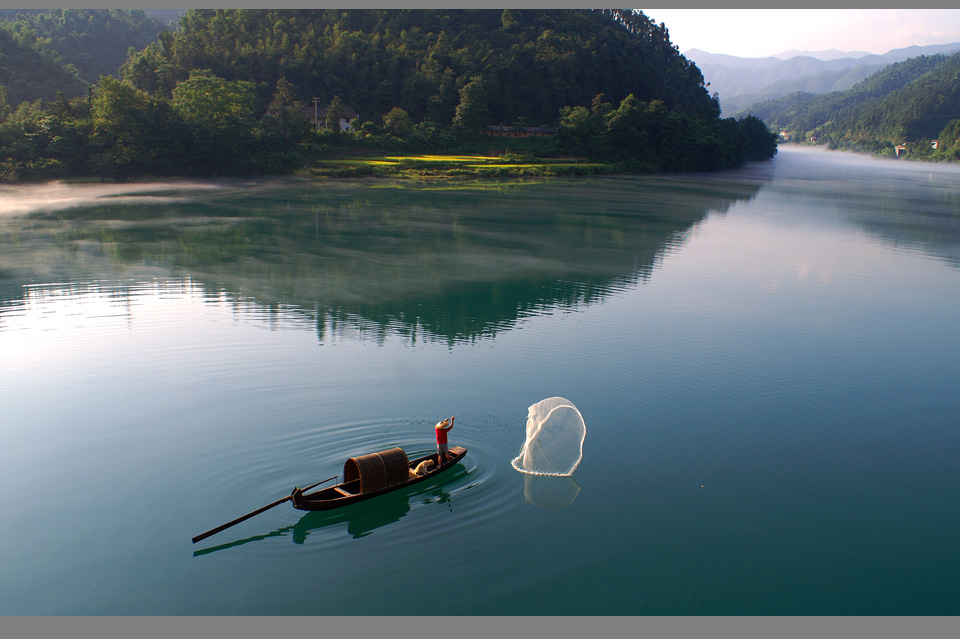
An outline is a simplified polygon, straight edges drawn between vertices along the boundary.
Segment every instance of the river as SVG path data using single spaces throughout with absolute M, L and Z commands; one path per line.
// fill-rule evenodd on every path
M 0 611 L 5 615 L 867 615 L 959 615 L 960 460 L 960 168 L 785 147 L 774 160 L 721 174 L 591 178 L 518 184 L 242 181 L 0 187 Z M 400 445 L 412 457 L 434 448 L 433 423 L 455 414 L 450 442 L 470 450 L 460 465 L 435 480 L 333 513 L 305 513 L 283 504 L 195 545 L 191 537 L 341 471 L 346 458 Z M 587 424 L 581 464 L 570 478 L 521 475 L 509 464 L 523 445 L 528 405 L 555 395 L 573 401 Z

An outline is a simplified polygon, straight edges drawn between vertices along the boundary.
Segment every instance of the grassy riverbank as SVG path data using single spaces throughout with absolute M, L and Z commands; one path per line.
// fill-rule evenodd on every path
M 615 168 L 609 164 L 589 162 L 584 158 L 575 157 L 543 158 L 509 154 L 500 156 L 423 154 L 403 155 L 392 154 L 388 155 L 346 155 L 339 157 L 314 160 L 297 173 L 304 177 L 322 178 L 367 177 L 384 177 L 406 179 L 465 178 L 546 177 L 600 174 L 615 172 Z

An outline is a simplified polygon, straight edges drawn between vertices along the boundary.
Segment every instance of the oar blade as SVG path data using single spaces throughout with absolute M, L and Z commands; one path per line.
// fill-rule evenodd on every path
M 292 494 L 285 497 L 252 512 L 192 538 L 192 543 L 196 543 L 242 522 L 291 499 Z M 337 478 L 339 476 L 333 476 L 309 486 L 302 491 L 305 492 L 323 483 L 325 483 Z

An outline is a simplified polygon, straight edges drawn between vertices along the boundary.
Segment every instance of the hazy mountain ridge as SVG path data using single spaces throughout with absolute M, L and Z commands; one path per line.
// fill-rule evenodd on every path
M 709 90 L 718 94 L 724 115 L 737 115 L 757 102 L 776 98 L 800 91 L 815 93 L 846 90 L 887 65 L 923 55 L 949 54 L 960 50 L 960 42 L 940 45 L 914 46 L 894 49 L 884 54 L 870 54 L 850 53 L 843 57 L 837 57 L 844 52 L 835 51 L 807 52 L 784 59 L 790 52 L 759 58 L 746 58 L 691 49 L 684 53 L 685 57 L 695 63 L 709 84 Z
M 899 157 L 904 153 L 914 158 L 938 160 L 960 160 L 960 53 L 949 55 L 920 56 L 889 65 L 846 91 L 815 95 L 808 93 L 795 93 L 751 106 L 752 113 L 793 141 L 805 141 Z
M 736 116 L 748 113 L 753 106 L 765 101 L 778 98 L 798 92 L 810 93 L 815 95 L 846 90 L 882 69 L 885 65 L 861 65 L 861 66 L 833 71 L 826 71 L 815 75 L 779 80 L 767 86 L 758 93 L 746 93 L 723 101 L 725 111 Z
M 836 49 L 830 49 L 821 51 L 809 50 L 788 50 L 772 56 L 784 60 L 798 56 L 805 56 L 817 58 L 823 60 L 831 60 L 841 58 L 856 58 L 871 55 L 868 51 L 840 51 Z

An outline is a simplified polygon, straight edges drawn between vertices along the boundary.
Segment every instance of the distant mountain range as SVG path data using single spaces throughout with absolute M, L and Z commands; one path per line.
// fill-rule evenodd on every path
M 891 64 L 920 56 L 952 53 L 960 50 L 960 43 L 899 48 L 880 55 L 861 52 L 821 51 L 790 51 L 764 58 L 747 58 L 711 53 L 697 49 L 685 51 L 684 56 L 695 63 L 709 84 L 709 92 L 718 94 L 724 117 L 743 115 L 755 104 L 797 92 L 820 94 L 850 89 L 855 84 Z
M 893 157 L 935 161 L 960 161 L 960 51 L 951 55 L 922 55 L 888 65 L 850 89 L 823 94 L 797 92 L 751 106 L 751 114 L 790 141 L 812 143 Z
M 832 60 L 842 58 L 856 58 L 871 55 L 869 52 L 850 52 L 840 51 L 835 49 L 821 51 L 799 50 L 791 50 L 772 55 L 774 57 L 783 60 L 799 56 L 804 56 L 816 58 L 822 60 Z

